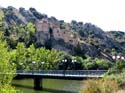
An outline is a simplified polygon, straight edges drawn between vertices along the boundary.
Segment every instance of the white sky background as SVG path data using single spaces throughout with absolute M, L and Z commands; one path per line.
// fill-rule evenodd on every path
M 74 19 L 74 20 L 81 21 L 84 23 L 89 22 L 90 22 L 100 27 L 104 30 L 106 31 L 113 30 L 118 30 L 125 31 L 125 0 L 0 0 L 0 6 L 6 7 L 9 6 L 13 6 L 17 8 L 22 7 L 29 9 L 29 7 L 33 7 L 37 9 L 39 12 L 47 14 L 49 16 L 54 16 L 58 19 L 66 20 L 65 21 L 65 22 L 69 22 Z

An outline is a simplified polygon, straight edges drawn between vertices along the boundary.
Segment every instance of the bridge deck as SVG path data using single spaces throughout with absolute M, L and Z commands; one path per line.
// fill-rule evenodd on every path
M 106 71 L 108 70 L 49 70 L 35 71 L 19 71 L 19 69 L 16 73 L 17 75 L 21 77 L 21 76 L 24 77 L 33 78 L 37 77 L 44 78 L 55 78 L 59 79 L 57 78 L 62 79 L 60 78 L 67 79 L 77 79 L 92 78 L 102 78 L 104 73 L 108 72 Z

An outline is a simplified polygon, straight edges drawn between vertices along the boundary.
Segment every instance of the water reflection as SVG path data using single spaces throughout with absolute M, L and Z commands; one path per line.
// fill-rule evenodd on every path
M 17 88 L 22 90 L 23 92 L 24 93 L 78 93 L 80 90 L 81 84 L 82 86 L 82 81 L 70 80 L 66 80 L 52 79 L 43 79 L 43 90 L 39 91 L 34 90 L 33 87 L 33 80 L 31 79 L 24 79 L 20 80 L 14 80 L 13 82 L 13 86 L 15 86 Z

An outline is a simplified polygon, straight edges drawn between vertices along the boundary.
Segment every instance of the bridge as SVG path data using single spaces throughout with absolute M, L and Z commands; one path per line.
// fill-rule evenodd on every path
M 34 80 L 34 89 L 39 90 L 43 89 L 42 88 L 42 80 L 43 78 L 47 78 L 62 79 L 77 80 L 81 79 L 94 78 L 102 78 L 104 73 L 108 72 L 106 71 L 108 70 L 40 70 L 42 71 L 37 70 L 27 71 L 17 70 L 16 74 L 17 76 L 15 77 L 20 78 L 33 78 Z

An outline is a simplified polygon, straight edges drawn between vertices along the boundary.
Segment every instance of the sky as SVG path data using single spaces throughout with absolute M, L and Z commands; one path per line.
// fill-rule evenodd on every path
M 15 8 L 24 7 L 25 9 L 29 9 L 29 7 L 33 7 L 37 9 L 39 12 L 47 14 L 49 17 L 52 16 L 53 16 L 60 20 L 65 20 L 65 22 L 71 22 L 71 20 L 77 20 L 78 22 L 81 21 L 84 23 L 89 22 L 96 25 L 101 28 L 105 31 L 116 30 L 116 31 L 120 30 L 121 31 L 125 31 L 125 0 L 0 0 L 0 6 L 5 7 L 10 6 L 14 6 Z

